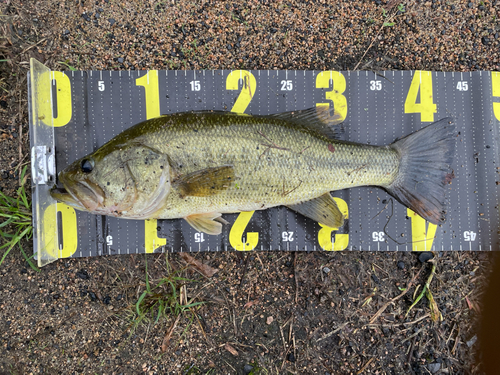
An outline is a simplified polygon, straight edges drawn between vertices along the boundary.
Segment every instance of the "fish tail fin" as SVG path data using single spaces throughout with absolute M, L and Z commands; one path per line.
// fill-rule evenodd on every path
M 452 118 L 444 118 L 426 127 L 395 142 L 389 146 L 397 151 L 400 156 L 399 172 L 392 184 L 385 189 L 400 202 L 411 209 L 429 222 L 436 224 L 445 221 L 445 209 L 444 205 L 446 186 L 455 177 L 450 168 L 454 155 L 456 138 L 454 122 Z

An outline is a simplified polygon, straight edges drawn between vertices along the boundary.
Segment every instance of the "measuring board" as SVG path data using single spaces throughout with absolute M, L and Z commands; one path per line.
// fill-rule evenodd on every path
M 500 73 L 490 72 L 452 73 L 419 71 L 351 72 L 340 71 L 224 70 L 188 71 L 51 71 L 33 59 L 29 78 L 33 197 L 35 232 L 35 250 L 40 266 L 59 258 L 152 252 L 254 250 L 326 251 L 343 250 L 496 250 L 499 242 L 499 167 Z M 429 223 L 396 201 L 382 189 L 371 187 L 353 188 L 331 193 L 346 217 L 345 225 L 340 228 L 325 227 L 284 207 L 236 214 L 223 214 L 228 223 L 219 237 L 197 232 L 184 220 L 155 220 L 137 221 L 88 214 L 54 201 L 48 194 L 56 179 L 56 173 L 74 161 L 94 151 L 120 132 L 137 123 L 164 114 L 194 110 L 222 110 L 261 115 L 311 108 L 317 106 L 329 106 L 344 119 L 344 140 L 375 145 L 385 145 L 445 117 L 454 117 L 457 129 L 456 152 L 452 167 L 456 177 L 447 188 L 447 222 L 437 226 Z

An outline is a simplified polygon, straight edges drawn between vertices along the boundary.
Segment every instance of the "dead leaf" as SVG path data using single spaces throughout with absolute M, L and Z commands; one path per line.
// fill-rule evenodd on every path
M 180 255 L 187 264 L 192 266 L 205 276 L 208 277 L 212 277 L 217 271 L 218 273 L 218 269 L 213 268 L 197 260 L 186 253 L 180 253 Z
M 432 293 L 428 288 L 426 291 L 426 297 L 428 298 L 429 302 L 431 320 L 435 322 L 442 321 L 443 319 L 441 312 L 440 312 L 437 304 L 433 297 Z
M 167 351 L 173 332 L 175 329 L 177 325 L 181 315 L 178 315 L 176 319 L 172 325 L 168 330 L 162 342 L 161 349 L 164 354 Z
M 238 354 L 237 350 L 228 343 L 226 343 L 224 347 L 226 347 L 224 348 L 232 354 L 232 355 L 237 356 L 238 356 Z
M 244 309 L 245 309 L 257 304 L 260 301 L 256 300 L 251 300 L 253 301 L 249 301 L 244 305 Z
M 467 296 L 465 298 L 468 305 L 468 308 L 471 310 L 473 308 L 471 303 Z

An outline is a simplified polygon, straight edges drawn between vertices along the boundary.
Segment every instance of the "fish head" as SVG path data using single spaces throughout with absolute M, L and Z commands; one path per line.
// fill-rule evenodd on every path
M 155 214 L 162 209 L 166 197 L 170 191 L 170 170 L 167 156 L 151 148 L 137 144 L 122 146 L 106 145 L 92 154 L 86 156 L 74 162 L 59 173 L 58 178 L 60 186 L 55 186 L 50 193 L 53 198 L 77 209 L 97 214 L 136 219 L 146 219 L 155 218 Z

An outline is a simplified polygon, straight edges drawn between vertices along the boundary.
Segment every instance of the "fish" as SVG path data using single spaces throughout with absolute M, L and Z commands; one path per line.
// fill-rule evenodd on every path
M 342 125 L 330 108 L 319 107 L 265 116 L 219 111 L 191 111 L 165 115 L 139 123 L 120 133 L 94 152 L 75 161 L 58 173 L 58 182 L 49 192 L 53 198 L 77 209 L 95 214 L 130 219 L 184 219 L 198 231 L 213 235 L 221 234 L 225 221 L 222 214 L 266 209 L 278 206 L 284 206 L 321 224 L 334 228 L 342 227 L 345 218 L 329 192 L 360 186 L 375 186 L 384 189 L 398 201 L 435 225 L 444 222 L 446 217 L 445 192 L 454 175 L 451 169 L 455 147 L 455 125 L 452 118 L 444 118 L 388 145 L 380 146 L 341 141 Z

